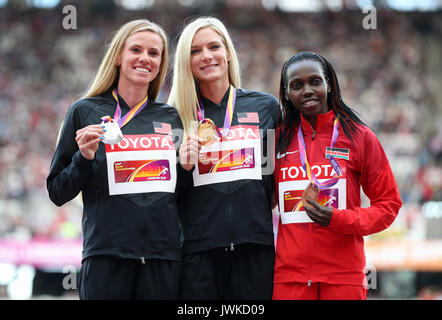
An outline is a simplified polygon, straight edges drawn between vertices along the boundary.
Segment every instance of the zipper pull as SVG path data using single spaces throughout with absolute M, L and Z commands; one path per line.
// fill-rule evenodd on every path
M 312 280 L 308 280 L 307 287 L 311 287 L 311 284 Z
M 143 257 L 141 257 L 141 262 L 144 266 L 145 262 L 145 258 Z
M 312 137 L 312 142 L 314 140 L 316 135 L 316 131 L 314 131 Z
M 234 245 L 235 244 L 231 243 L 230 250 L 231 251 L 233 252 L 234 250 Z

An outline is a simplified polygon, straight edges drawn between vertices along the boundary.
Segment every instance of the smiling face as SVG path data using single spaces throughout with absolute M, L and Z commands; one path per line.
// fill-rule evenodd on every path
M 163 43 L 161 37 L 156 33 L 149 31 L 141 31 L 128 37 L 120 54 L 116 61 L 120 68 L 120 77 L 118 86 L 132 86 L 148 88 L 150 82 L 154 80 L 157 77 L 162 60 Z
M 290 100 L 294 107 L 310 122 L 316 122 L 316 115 L 328 112 L 329 110 L 327 102 L 327 91 L 329 87 L 320 63 L 316 61 L 306 60 L 302 60 L 291 65 L 287 68 L 286 75 L 287 82 L 286 99 Z
M 193 75 L 200 84 L 208 84 L 214 82 L 220 81 L 224 83 L 229 83 L 228 64 L 229 56 L 221 36 L 210 27 L 205 27 L 196 32 L 191 45 L 191 67 Z

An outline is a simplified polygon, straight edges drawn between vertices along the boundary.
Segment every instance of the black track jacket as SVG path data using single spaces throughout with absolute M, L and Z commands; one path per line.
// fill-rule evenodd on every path
M 81 192 L 84 206 L 82 220 L 83 242 L 83 259 L 97 255 L 107 255 L 123 258 L 146 260 L 151 258 L 175 260 L 181 260 L 182 235 L 176 203 L 176 194 L 163 192 L 116 195 L 109 196 L 105 148 L 104 144 L 100 143 L 94 159 L 89 161 L 83 157 L 75 140 L 76 131 L 88 125 L 100 123 L 100 118 L 106 115 L 114 116 L 116 104 L 110 90 L 100 96 L 79 100 L 70 107 L 65 118 L 60 137 L 51 165 L 47 185 L 50 198 L 58 207 L 73 199 Z M 182 128 L 181 122 L 175 109 L 167 105 L 149 101 L 147 106 L 135 117 L 121 129 L 124 134 L 154 134 L 153 121 L 170 124 L 173 129 Z M 126 103 L 119 97 L 123 117 L 130 109 Z
M 253 243 L 273 246 L 274 242 L 272 221 L 271 196 L 273 189 L 273 174 L 262 175 L 262 180 L 246 179 L 205 185 L 194 187 L 193 182 L 192 171 L 186 171 L 179 166 L 178 177 L 178 203 L 181 221 L 184 233 L 183 254 L 190 253 L 221 247 L 228 247 L 232 249 L 237 245 L 247 243 Z M 238 123 L 238 113 L 257 112 L 259 116 L 259 127 L 261 134 L 263 155 L 267 155 L 269 150 L 266 150 L 268 129 L 275 129 L 278 115 L 279 105 L 275 97 L 265 93 L 237 88 L 236 101 L 233 112 L 232 127 L 238 125 L 258 125 L 257 123 Z M 205 117 L 211 119 L 221 130 L 223 126 L 229 91 L 228 89 L 220 105 L 203 98 Z M 262 166 L 270 164 L 262 162 Z

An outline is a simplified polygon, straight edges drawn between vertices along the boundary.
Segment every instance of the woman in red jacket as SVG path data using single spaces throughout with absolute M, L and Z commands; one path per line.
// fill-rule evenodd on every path
M 300 52 L 285 62 L 281 73 L 280 92 L 281 109 L 277 130 L 275 178 L 280 215 L 276 254 L 273 299 L 366 299 L 364 236 L 384 230 L 394 221 L 402 204 L 396 182 L 384 151 L 375 135 L 342 100 L 336 72 L 324 57 L 312 52 Z M 370 207 L 361 209 L 360 187 L 371 201 Z

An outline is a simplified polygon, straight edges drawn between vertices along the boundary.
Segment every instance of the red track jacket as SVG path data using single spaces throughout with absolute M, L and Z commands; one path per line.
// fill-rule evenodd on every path
M 309 181 L 302 167 L 299 151 L 296 127 L 286 153 L 277 156 L 274 175 L 277 189 L 280 218 L 277 238 L 274 283 L 299 282 L 304 283 L 321 282 L 333 284 L 362 285 L 365 278 L 364 268 L 366 263 L 365 258 L 363 236 L 379 232 L 390 226 L 397 215 L 402 204 L 398 188 L 387 158 L 380 143 L 373 132 L 365 126 L 360 126 L 360 130 L 354 137 L 354 144 L 349 140 L 340 126 L 338 138 L 332 150 L 326 150 L 330 147 L 335 113 L 331 111 L 317 116 L 317 127 L 315 133 L 310 124 L 301 115 L 301 124 L 305 142 L 307 158 L 318 179 L 324 181 L 331 178 L 334 171 L 326 155 L 332 153 L 342 169 L 342 175 L 338 183 L 328 189 L 320 191 L 318 203 L 333 207 L 333 215 L 329 227 L 322 227 L 313 222 L 309 222 L 300 200 L 301 195 Z M 361 209 L 360 186 L 371 201 L 371 207 Z

